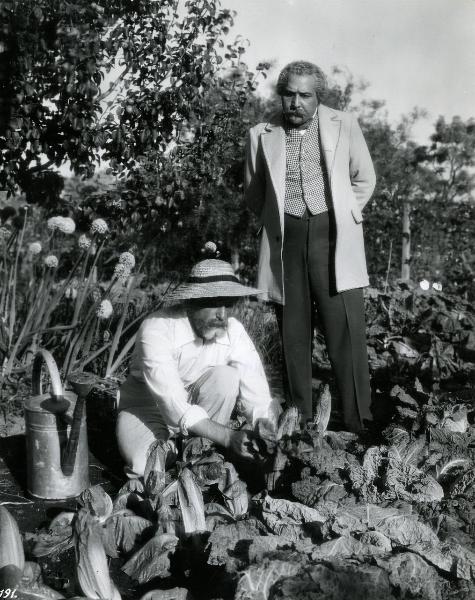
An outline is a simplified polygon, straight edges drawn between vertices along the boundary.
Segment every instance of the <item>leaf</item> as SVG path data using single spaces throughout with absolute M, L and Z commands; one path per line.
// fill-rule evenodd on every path
M 94 516 L 98 517 L 101 522 L 105 521 L 112 513 L 113 507 L 113 503 L 111 498 L 103 489 L 99 484 L 86 489 L 79 495 L 78 500 L 79 505 L 85 508 Z
M 127 480 L 127 481 L 118 491 L 116 497 L 123 495 L 121 494 L 135 493 L 139 495 L 143 494 L 145 490 L 144 486 L 141 480 L 137 478 L 132 478 Z
M 205 505 L 205 516 L 207 529 L 210 531 L 214 531 L 219 525 L 231 523 L 235 522 L 235 519 L 231 513 L 224 507 L 219 504 L 215 503 L 209 503 Z
M 148 535 L 152 533 L 154 526 L 149 520 L 131 513 L 131 511 L 116 512 L 107 520 L 104 526 L 105 531 L 104 535 L 108 537 L 109 541 L 113 541 L 113 546 L 121 552 L 126 553 L 130 551 Z
M 188 600 L 190 597 L 188 590 L 185 588 L 181 588 L 175 587 L 175 588 L 164 590 L 153 590 L 146 593 L 140 600 Z
M 449 488 L 449 496 L 452 498 L 463 496 L 470 500 L 475 501 L 475 468 L 472 468 L 461 474 L 453 481 Z
M 400 461 L 403 465 L 410 465 L 417 466 L 421 460 L 422 456 L 421 455 L 425 449 L 426 445 L 426 441 L 424 436 L 420 436 L 420 437 L 412 441 L 406 438 L 405 440 L 392 445 L 388 449 L 388 459 Z
M 279 417 L 277 431 L 276 436 L 277 440 L 281 439 L 285 436 L 292 436 L 293 433 L 300 428 L 300 414 L 298 408 L 294 407 L 290 407 L 283 412 Z
M 91 597 L 102 598 L 110 600 L 120 600 L 120 594 L 110 578 L 107 559 L 101 537 L 101 526 L 98 519 L 94 517 L 85 509 L 81 509 L 75 521 L 75 548 L 77 568 L 77 574 L 79 585 L 83 593 Z
M 226 566 L 226 570 L 232 573 L 243 566 L 242 562 L 249 560 L 249 549 L 252 544 L 262 536 L 267 537 L 267 532 L 264 525 L 254 518 L 250 518 L 233 522 L 234 523 L 219 525 L 209 536 L 206 549 L 208 557 L 207 561 L 209 565 L 216 566 Z
M 467 459 L 460 458 L 454 459 L 448 461 L 444 463 L 442 467 L 436 465 L 436 475 L 437 479 L 444 479 L 448 475 L 451 470 L 462 468 L 460 467 L 468 466 L 471 462 Z
M 403 552 L 391 556 L 387 558 L 375 557 L 376 563 L 386 571 L 388 572 L 390 582 L 392 586 L 398 593 L 398 597 L 405 598 L 418 598 L 422 600 L 441 600 L 447 596 L 445 594 L 448 590 L 448 583 L 438 575 L 437 571 L 422 558 L 409 552 Z
M 323 389 L 323 390 L 319 395 L 316 405 L 316 410 L 314 418 L 314 423 L 316 426 L 318 432 L 323 433 L 326 431 L 331 415 L 331 403 L 332 399 L 331 397 L 330 388 L 328 384 L 326 384 Z
M 135 553 L 122 568 L 124 572 L 139 583 L 143 584 L 157 577 L 164 578 L 170 576 L 170 558 L 177 546 L 178 540 L 177 536 L 166 534 L 157 534 Z
M 312 560 L 316 561 L 331 558 L 336 556 L 341 557 L 360 557 L 365 556 L 372 557 L 381 554 L 385 554 L 391 551 L 391 545 L 389 541 L 389 550 L 385 547 L 381 545 L 378 546 L 365 543 L 350 536 L 345 535 L 335 539 L 316 546 L 312 553 Z
M 234 598 L 234 600 L 269 600 L 271 587 L 278 581 L 283 578 L 289 577 L 297 574 L 300 568 L 300 564 L 278 560 L 265 560 L 263 564 L 250 566 L 241 576 L 238 582 Z
M 420 555 L 427 561 L 446 573 L 454 575 L 458 578 L 468 580 L 475 579 L 475 553 L 471 550 L 455 542 L 450 541 L 439 543 L 418 543 L 411 545 L 408 549 Z
M 206 525 L 203 499 L 201 491 L 196 482 L 192 472 L 189 468 L 184 468 L 180 473 L 178 480 L 178 497 L 183 519 L 185 533 L 193 533 L 197 531 L 206 531 Z
M 65 598 L 63 595 L 52 588 L 42 583 L 38 583 L 34 585 L 24 586 L 21 584 L 15 589 L 16 597 L 22 600 L 59 600 Z M 120 600 L 120 596 L 115 596 L 115 600 Z
M 405 405 L 405 406 L 413 409 L 418 410 L 419 406 L 418 402 L 413 398 L 403 389 L 398 385 L 397 385 L 392 388 L 390 393 L 390 397 L 395 399 L 399 403 Z
M 145 499 L 137 493 L 133 492 L 127 492 L 117 496 L 114 500 L 113 505 L 113 514 L 125 510 L 130 510 L 136 514 L 150 520 L 153 519 L 154 514 L 154 510 L 150 501 L 148 498 Z
M 166 468 L 167 460 L 171 460 L 176 459 L 175 445 L 171 442 L 162 440 L 156 440 L 150 447 L 147 454 L 147 458 L 144 473 L 144 484 L 145 490 L 155 507 L 159 501 L 159 497 L 166 486 Z
M 430 527 L 421 522 L 414 515 L 399 515 L 387 518 L 375 524 L 373 528 L 388 537 L 395 544 L 401 546 L 408 546 L 422 542 L 429 542 L 435 545 L 438 541 L 437 535 Z
M 290 540 L 297 541 L 313 535 L 322 523 L 326 520 L 322 513 L 301 503 L 283 499 L 275 499 L 263 494 L 260 498 L 253 498 L 253 502 L 260 513 L 260 518 L 265 524 L 269 531 L 276 535 L 286 537 Z
M 47 529 L 39 532 L 36 536 L 36 542 L 31 553 L 37 558 L 47 556 L 54 553 L 63 552 L 72 547 L 74 542 L 73 533 L 72 521 L 76 514 L 72 512 L 62 512 L 53 519 Z
M 186 463 L 193 462 L 198 459 L 206 452 L 212 449 L 212 442 L 206 438 L 200 437 L 191 437 L 186 443 L 183 449 L 182 456 L 183 462 Z

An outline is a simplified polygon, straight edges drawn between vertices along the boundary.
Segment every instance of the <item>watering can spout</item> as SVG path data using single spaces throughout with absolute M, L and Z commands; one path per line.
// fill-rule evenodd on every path
M 85 400 L 97 381 L 97 378 L 93 374 L 80 372 L 71 374 L 68 379 L 78 397 L 75 407 L 67 444 L 61 457 L 61 465 L 64 475 L 70 476 L 74 469 L 79 438 L 84 411 Z

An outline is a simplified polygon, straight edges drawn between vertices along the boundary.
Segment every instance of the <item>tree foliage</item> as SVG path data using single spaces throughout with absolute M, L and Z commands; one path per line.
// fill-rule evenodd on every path
M 76 174 L 90 176 L 100 160 L 109 160 L 114 171 L 131 169 L 150 148 L 163 152 L 192 112 L 199 118 L 202 113 L 201 97 L 213 82 L 216 73 L 226 56 L 236 52 L 231 44 L 223 53 L 224 37 L 232 23 L 232 13 L 219 7 L 215 0 L 198 0 L 182 2 L 178 0 L 114 0 L 106 2 L 43 0 L 12 0 L 1 3 L 2 30 L 0 88 L 1 103 L 7 116 L 0 125 L 0 187 L 12 191 L 20 188 L 35 197 L 41 173 L 68 160 Z
M 473 212 L 473 166 L 475 159 L 475 139 L 473 122 L 454 117 L 450 124 L 441 117 L 436 123 L 430 146 L 420 145 L 411 140 L 411 127 L 424 113 L 418 110 L 403 118 L 397 127 L 392 126 L 381 112 L 381 104 L 370 102 L 360 108 L 361 119 L 378 177 L 376 190 L 365 212 L 365 227 L 367 234 L 368 260 L 372 274 L 384 278 L 388 272 L 393 279 L 400 271 L 403 205 L 409 204 L 411 219 L 412 255 L 411 259 L 412 279 L 426 277 L 431 280 L 459 286 L 459 291 L 469 289 L 473 278 L 473 254 L 470 248 L 473 231 L 471 216 Z

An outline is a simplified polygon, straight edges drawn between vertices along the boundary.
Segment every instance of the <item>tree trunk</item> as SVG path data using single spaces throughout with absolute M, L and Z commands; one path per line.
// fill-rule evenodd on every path
M 402 233 L 402 242 L 401 265 L 401 280 L 406 281 L 410 279 L 410 268 L 411 248 L 410 225 L 410 204 L 408 201 L 404 201 L 403 206 Z

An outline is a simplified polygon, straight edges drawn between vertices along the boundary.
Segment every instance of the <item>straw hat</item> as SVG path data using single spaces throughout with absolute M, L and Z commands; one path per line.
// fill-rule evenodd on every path
M 207 259 L 199 262 L 193 267 L 187 280 L 179 285 L 173 290 L 166 294 L 165 301 L 167 304 L 176 303 L 187 300 L 194 299 L 224 297 L 236 297 L 254 295 L 263 293 L 258 289 L 242 285 L 234 273 L 231 265 L 227 262 L 216 259 Z

